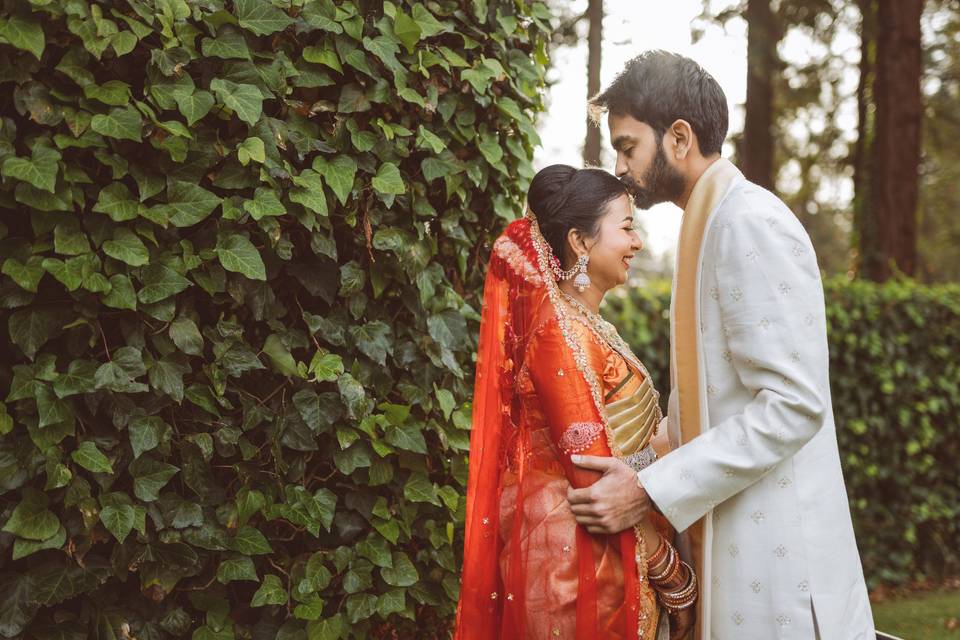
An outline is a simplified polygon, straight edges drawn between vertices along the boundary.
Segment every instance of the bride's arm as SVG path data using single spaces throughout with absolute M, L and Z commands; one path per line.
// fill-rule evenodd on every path
M 536 336 L 532 338 L 525 358 L 529 373 L 568 479 L 575 488 L 590 486 L 600 477 L 600 472 L 573 465 L 569 458 L 572 453 L 608 457 L 612 456 L 597 406 L 594 390 L 602 403 L 603 393 L 601 381 L 610 352 L 595 340 L 592 333 L 577 322 L 570 322 L 569 335 L 582 349 L 585 357 L 582 363 L 592 374 L 599 387 L 593 390 L 583 376 L 573 353 L 557 322 L 551 321 L 539 329 Z M 641 531 L 650 553 L 660 544 L 660 536 L 649 517 L 641 521 Z

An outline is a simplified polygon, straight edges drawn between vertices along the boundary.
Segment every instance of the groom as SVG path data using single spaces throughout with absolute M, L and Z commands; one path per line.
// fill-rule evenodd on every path
M 683 209 L 671 308 L 671 392 L 668 417 L 662 425 L 674 450 L 638 473 L 614 458 L 579 456 L 578 465 L 605 473 L 593 486 L 567 493 L 576 519 L 593 533 L 613 533 L 631 526 L 653 508 L 663 514 L 684 537 L 700 577 L 701 593 L 695 635 L 696 640 L 865 640 L 874 638 L 872 615 L 856 545 L 840 463 L 830 396 L 824 296 L 813 246 L 797 218 L 775 195 L 747 181 L 735 166 L 719 156 L 728 125 L 727 102 L 720 85 L 694 61 L 675 54 L 652 50 L 630 61 L 611 86 L 590 101 L 597 114 L 606 113 L 611 141 L 617 153 L 616 171 L 642 209 L 669 200 Z

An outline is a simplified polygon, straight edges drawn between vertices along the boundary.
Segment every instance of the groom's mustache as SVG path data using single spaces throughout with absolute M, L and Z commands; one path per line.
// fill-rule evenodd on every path
M 625 174 L 619 179 L 625 187 L 637 207 L 643 209 L 647 209 L 654 204 L 653 199 L 654 194 L 653 189 L 645 188 L 629 174 Z

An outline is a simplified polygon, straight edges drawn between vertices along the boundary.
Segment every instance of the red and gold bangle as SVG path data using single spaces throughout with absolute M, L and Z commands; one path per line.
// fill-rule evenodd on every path
M 648 559 L 648 571 L 653 570 L 668 556 L 668 549 L 672 546 L 662 536 L 660 539 L 661 543 L 654 552 Z
M 657 574 L 648 574 L 648 579 L 653 583 L 661 583 L 672 574 L 678 565 L 678 555 L 672 546 L 667 550 L 668 556 L 667 564 L 663 571 Z

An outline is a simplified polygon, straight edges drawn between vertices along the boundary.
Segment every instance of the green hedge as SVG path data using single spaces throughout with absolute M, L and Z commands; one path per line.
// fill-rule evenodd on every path
M 537 139 L 532 120 L 541 109 L 548 13 L 544 5 L 503 0 L 374 2 L 363 0 L 3 0 L 0 11 L 0 264 L 0 636 L 40 638 L 349 638 L 443 636 L 457 599 L 472 369 L 482 278 L 491 235 L 520 211 Z
M 873 586 L 960 575 L 960 344 L 960 285 L 925 286 L 910 282 L 871 283 L 837 278 L 825 281 L 833 403 L 843 467 L 860 551 L 869 584 Z M 654 282 L 610 295 L 605 311 L 607 318 L 623 329 L 623 334 L 646 363 L 665 399 L 669 390 L 669 283 Z

